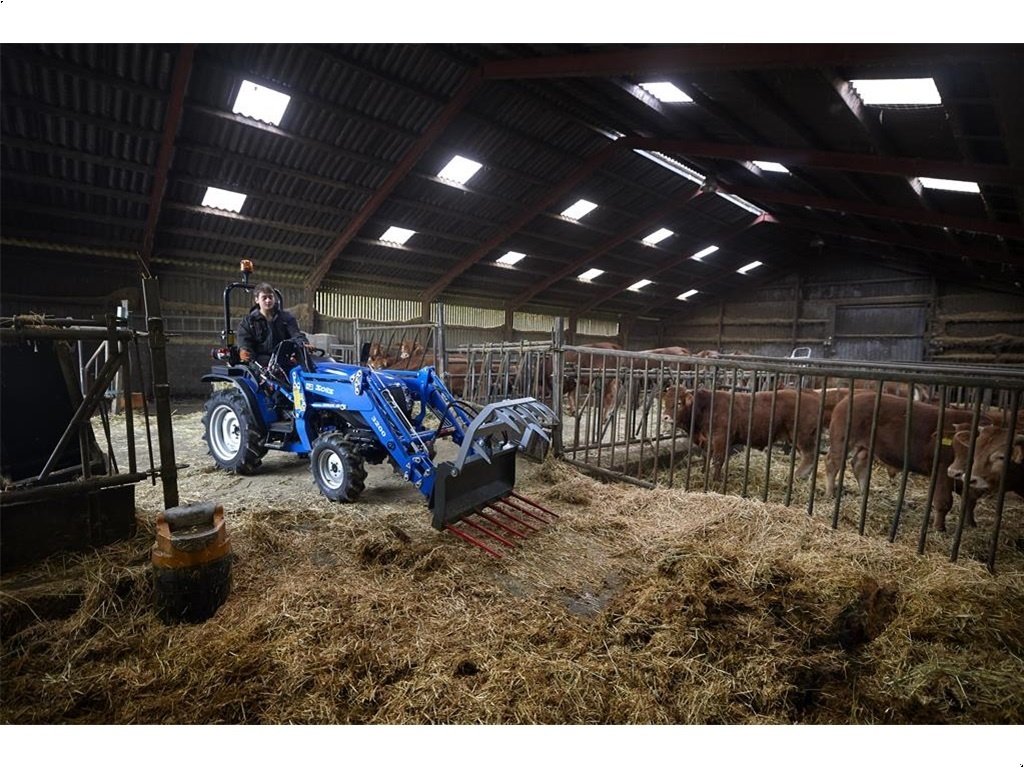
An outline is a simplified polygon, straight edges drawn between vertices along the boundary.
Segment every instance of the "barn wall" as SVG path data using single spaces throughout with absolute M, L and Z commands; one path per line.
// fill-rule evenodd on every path
M 814 357 L 867 360 L 1018 364 L 1024 361 L 1024 297 L 963 286 L 879 266 L 861 264 L 833 266 L 796 275 L 755 288 L 724 302 L 696 306 L 665 327 L 665 343 L 693 348 L 787 357 L 795 347 L 810 347 Z
M 941 287 L 935 307 L 930 343 L 932 359 L 939 361 L 992 364 L 1024 364 L 1024 297 L 987 292 L 946 284 Z
M 145 330 L 145 316 L 138 263 L 131 258 L 97 258 L 96 254 L 61 253 L 6 247 L 0 267 L 0 316 L 35 314 L 86 319 L 115 313 L 123 300 L 128 300 L 132 328 Z M 175 397 L 204 397 L 210 390 L 201 380 L 211 366 L 211 350 L 219 346 L 223 324 L 223 292 L 226 285 L 240 279 L 240 273 L 230 264 L 215 274 L 194 274 L 183 270 L 161 269 L 159 279 L 161 306 L 167 338 L 166 352 L 171 390 Z M 552 317 L 524 312 L 515 313 L 512 330 L 505 330 L 504 310 L 449 305 L 445 307 L 447 348 L 505 341 L 543 341 L 551 339 Z M 342 344 L 353 344 L 355 321 L 367 323 L 393 322 L 420 323 L 421 303 L 406 299 L 346 295 L 330 289 L 318 296 L 318 330 Z M 266 276 L 282 292 L 286 308 L 298 317 L 300 327 L 308 332 L 312 325 L 311 308 L 305 303 L 301 282 L 273 276 Z M 581 319 L 579 343 L 616 339 L 617 323 Z M 248 299 L 241 291 L 231 293 L 231 317 L 234 325 L 248 306 Z M 151 393 L 148 362 L 144 348 L 146 391 Z M 84 345 L 83 354 L 87 359 L 96 346 Z M 435 304 L 431 309 L 436 320 L 438 308 Z M 249 282 L 261 282 L 260 275 Z

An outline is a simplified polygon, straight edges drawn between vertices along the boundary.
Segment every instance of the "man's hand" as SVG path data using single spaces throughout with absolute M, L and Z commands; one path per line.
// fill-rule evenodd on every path
M 247 349 L 240 349 L 240 360 L 243 362 L 249 362 L 252 358 L 252 353 Z

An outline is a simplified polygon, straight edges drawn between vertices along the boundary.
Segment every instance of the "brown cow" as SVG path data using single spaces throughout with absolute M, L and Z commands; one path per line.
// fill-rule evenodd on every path
M 567 401 L 566 415 L 575 415 L 577 411 L 577 393 L 583 389 L 592 390 L 594 383 L 600 382 L 599 387 L 602 393 L 602 403 L 605 413 L 609 412 L 614 404 L 618 393 L 619 385 L 618 378 L 614 374 L 618 364 L 614 358 L 609 359 L 603 355 L 596 355 L 569 350 L 564 353 L 565 374 L 563 378 L 563 392 Z M 613 342 L 597 342 L 587 346 L 602 350 L 622 350 L 621 346 Z M 608 376 L 604 375 L 607 370 Z
M 678 346 L 669 346 L 671 347 L 658 348 L 643 350 L 641 352 L 652 354 L 683 356 L 690 356 L 691 352 L 686 348 Z
M 975 446 L 974 458 L 971 468 L 971 489 L 980 493 L 997 493 L 1003 472 L 1007 472 L 1005 489 L 1024 497 L 1024 434 L 1018 433 L 1014 435 L 1008 462 L 1006 452 L 1008 429 L 991 424 L 979 430 Z M 962 481 L 965 473 L 971 434 L 970 429 L 956 431 L 953 440 L 954 460 L 948 468 L 948 475 L 955 480 Z
M 693 442 L 703 446 L 710 439 L 715 481 L 720 479 L 722 465 L 727 451 L 734 445 L 746 445 L 749 433 L 750 447 L 760 449 L 770 448 L 769 435 L 771 431 L 772 442 L 786 440 L 795 445 L 802 457 L 795 476 L 802 479 L 811 473 L 815 456 L 818 396 L 809 391 L 802 392 L 798 423 L 796 419 L 796 392 L 791 390 L 765 391 L 754 393 L 753 420 L 749 419 L 751 393 L 732 393 L 722 390 L 711 391 L 699 389 L 690 394 L 685 388 L 672 386 L 665 390 L 662 399 L 665 418 L 671 420 L 678 429 L 689 430 L 692 420 L 694 427 Z M 774 419 L 771 412 L 773 395 L 776 399 Z M 730 405 L 732 409 L 731 426 L 729 420 Z
M 871 425 L 876 393 L 862 392 L 839 402 L 834 409 L 829 427 L 830 445 L 826 461 L 826 492 L 830 497 L 835 495 L 838 472 L 843 461 L 843 446 L 845 441 L 847 455 L 851 455 L 851 467 L 860 487 L 861 494 L 867 493 Z M 902 470 L 904 463 L 904 438 L 907 400 L 903 397 L 883 395 L 880 402 L 874 447 L 874 458 L 889 467 Z M 939 407 L 930 404 L 913 402 L 908 471 L 930 477 L 933 462 Z M 933 524 L 936 530 L 944 531 L 946 515 L 951 507 L 954 484 L 947 471 L 954 458 L 951 439 L 946 438 L 940 445 L 936 484 L 932 505 Z M 944 422 L 949 425 L 971 419 L 971 412 L 947 407 Z M 967 523 L 973 525 L 973 510 L 976 494 L 968 493 Z M 847 435 L 847 421 L 852 400 L 853 413 L 850 429 Z
M 426 366 L 432 366 L 436 364 L 434 354 L 426 350 L 417 340 L 404 339 L 400 342 L 397 353 L 387 348 L 379 341 L 375 341 L 371 344 L 367 364 L 377 370 L 383 369 L 398 370 L 417 370 Z

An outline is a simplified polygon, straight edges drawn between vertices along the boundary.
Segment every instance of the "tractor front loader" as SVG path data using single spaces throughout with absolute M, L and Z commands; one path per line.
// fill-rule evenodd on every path
M 203 407 L 204 439 L 217 467 L 240 474 L 256 472 L 269 449 L 308 455 L 313 479 L 323 495 L 336 502 L 355 502 L 365 487 L 365 463 L 378 464 L 388 461 L 427 498 L 434 529 L 449 531 L 495 556 L 558 515 L 515 492 L 516 453 L 533 450 L 538 442 L 547 443 L 556 418 L 550 408 L 531 397 L 492 403 L 479 410 L 452 395 L 431 365 L 415 371 L 377 371 L 369 367 L 339 363 L 295 340 L 281 342 L 268 362 L 241 362 L 230 324 L 229 295 L 232 290 L 249 289 L 248 273 L 243 265 L 243 281 L 225 288 L 225 345 L 213 352 L 218 362 L 202 380 L 219 384 Z M 460 448 L 455 459 L 434 465 L 436 440 L 449 438 Z

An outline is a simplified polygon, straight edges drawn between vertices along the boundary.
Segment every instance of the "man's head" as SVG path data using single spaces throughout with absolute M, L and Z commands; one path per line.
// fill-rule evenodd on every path
M 275 309 L 277 298 L 273 288 L 269 283 L 264 282 L 257 285 L 254 290 L 254 295 L 256 303 L 260 310 L 264 315 L 269 316 Z

